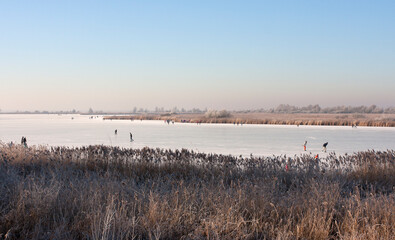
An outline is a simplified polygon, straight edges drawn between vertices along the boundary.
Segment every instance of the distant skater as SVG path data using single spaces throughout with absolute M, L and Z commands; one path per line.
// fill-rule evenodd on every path
M 117 135 L 117 128 L 115 131 L 115 135 Z
M 327 148 L 328 142 L 327 142 L 323 144 L 323 150 L 321 151 L 326 152 Z
M 131 132 L 130 135 L 130 141 L 133 141 L 133 137 Z
M 316 160 L 320 159 L 319 158 L 319 155 L 317 153 L 314 158 Z
M 22 136 L 21 143 L 21 145 L 25 146 L 26 148 L 27 146 L 27 141 L 26 137 Z
M 303 145 L 304 149 L 305 152 L 306 150 L 307 141 L 305 141 Z

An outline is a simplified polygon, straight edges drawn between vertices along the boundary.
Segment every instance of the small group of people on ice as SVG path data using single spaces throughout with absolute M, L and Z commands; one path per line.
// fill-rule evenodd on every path
M 325 142 L 323 145 L 323 150 L 321 151 L 326 152 L 327 148 L 328 142 Z M 307 147 L 307 141 L 305 141 L 303 145 L 304 151 L 306 151 Z
M 322 152 L 326 152 L 328 143 L 329 142 L 325 142 L 323 145 L 323 147 Z M 303 145 L 303 148 L 305 152 L 307 149 L 307 142 L 306 139 Z M 319 159 L 319 155 L 318 153 L 314 155 L 314 161 L 315 159 L 318 163 Z M 288 170 L 288 166 L 287 164 L 285 168 L 286 170 L 287 172 Z
M 323 147 L 322 152 L 326 152 L 327 148 L 328 142 L 325 142 L 323 145 Z M 305 141 L 303 145 L 304 151 L 306 151 L 307 145 L 307 141 Z M 318 160 L 319 156 L 317 153 L 314 157 L 315 160 Z
M 133 136 L 131 132 L 129 133 L 130 135 L 130 140 L 131 142 L 134 141 L 133 138 Z M 119 130 L 115 129 L 114 134 L 117 135 L 118 131 Z

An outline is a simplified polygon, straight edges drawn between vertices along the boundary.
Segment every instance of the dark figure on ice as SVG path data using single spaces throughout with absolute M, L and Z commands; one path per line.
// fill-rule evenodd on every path
M 132 133 L 130 133 L 130 141 L 133 141 Z
M 26 137 L 22 136 L 21 143 L 23 146 L 27 147 L 27 141 Z
M 115 131 L 115 135 L 117 135 L 117 128 Z
M 323 152 L 326 152 L 326 147 L 327 149 L 328 142 L 327 142 L 323 144 Z

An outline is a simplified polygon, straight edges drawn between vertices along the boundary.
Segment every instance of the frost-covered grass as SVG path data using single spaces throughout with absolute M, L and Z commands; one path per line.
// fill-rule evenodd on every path
M 78 148 L 55 147 L 57 148 L 11 146 L 0 144 L 0 239 L 332 239 L 393 239 L 395 235 L 395 152 L 391 150 L 384 152 L 369 151 L 346 156 L 332 155 L 317 162 L 308 155 L 290 158 L 283 156 L 243 158 L 239 157 L 199 153 L 187 150 L 174 151 L 159 149 L 123 149 L 116 147 L 94 146 Z
M 248 112 L 231 112 L 223 110 L 224 111 L 209 111 L 205 114 L 168 114 L 164 115 L 156 114 L 132 115 L 104 116 L 103 119 L 126 120 L 169 120 L 177 122 L 204 123 L 241 124 L 262 124 L 285 125 L 308 125 L 331 126 L 360 126 L 383 127 L 395 127 L 395 114 L 346 114 L 306 113 L 270 113 Z

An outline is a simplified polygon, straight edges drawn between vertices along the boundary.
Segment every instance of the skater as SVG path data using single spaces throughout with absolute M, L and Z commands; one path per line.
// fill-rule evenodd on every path
M 326 152 L 327 148 L 326 150 L 328 143 L 329 142 L 327 142 L 323 144 L 323 152 Z
M 117 129 L 115 129 L 115 135 L 117 135 Z
M 26 137 L 22 136 L 21 142 L 21 146 L 22 145 L 25 147 L 27 147 L 27 141 Z
M 130 141 L 133 141 L 133 137 L 131 132 L 130 135 Z
M 306 150 L 307 141 L 305 141 L 303 145 L 304 149 L 305 152 Z
M 314 158 L 316 160 L 318 160 L 319 156 L 317 153 Z

